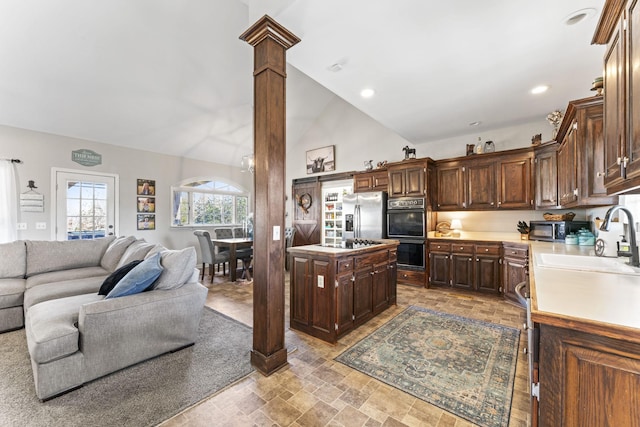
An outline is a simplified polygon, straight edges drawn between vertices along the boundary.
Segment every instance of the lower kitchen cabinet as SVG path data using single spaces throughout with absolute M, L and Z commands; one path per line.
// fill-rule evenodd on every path
M 450 286 L 456 288 L 489 293 L 500 294 L 501 277 L 500 260 L 501 247 L 500 243 L 480 242 L 461 240 L 454 241 L 450 240 L 429 240 L 429 285 L 436 286 Z
M 502 260 L 503 270 L 503 295 L 506 300 L 519 305 L 523 306 L 515 294 L 515 287 L 520 283 L 528 280 L 528 244 L 505 242 L 503 245 L 503 256 Z
M 304 332 L 333 344 L 343 335 L 369 320 L 396 302 L 397 252 L 396 243 L 369 248 L 362 248 L 351 251 L 338 250 L 334 252 L 325 248 L 314 251 L 313 246 L 291 247 L 289 251 L 292 257 L 292 267 L 290 275 L 290 328 Z
M 640 343 L 613 338 L 597 332 L 587 333 L 573 329 L 568 324 L 566 328 L 540 324 L 539 371 L 539 426 L 545 427 L 619 426 L 640 426 Z

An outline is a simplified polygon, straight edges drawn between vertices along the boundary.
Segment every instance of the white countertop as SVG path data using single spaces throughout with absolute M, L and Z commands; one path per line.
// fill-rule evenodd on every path
M 587 246 L 566 245 L 561 243 L 530 242 L 530 275 L 532 290 L 532 315 L 535 321 L 536 315 L 556 316 L 570 320 L 585 320 L 589 322 L 602 322 L 607 324 L 640 329 L 640 275 L 585 271 L 540 266 L 536 254 L 548 253 L 593 256 L 593 247 Z

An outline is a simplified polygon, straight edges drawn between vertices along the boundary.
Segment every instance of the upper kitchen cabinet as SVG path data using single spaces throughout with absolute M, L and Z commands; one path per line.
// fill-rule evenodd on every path
M 363 172 L 354 174 L 354 192 L 384 191 L 387 192 L 388 190 L 389 177 L 387 169 L 381 169 L 368 172 Z
M 550 209 L 558 207 L 558 144 L 553 142 L 539 146 L 535 148 L 534 158 L 535 196 L 535 209 Z
M 519 149 L 437 162 L 437 209 L 442 211 L 463 210 L 524 209 L 532 209 L 533 194 L 532 153 L 531 149 Z
M 425 182 L 427 182 L 427 160 L 423 159 L 415 159 L 392 164 L 388 168 L 388 193 L 389 197 L 401 197 L 408 196 L 417 197 L 422 197 L 426 195 L 426 189 Z
M 603 127 L 603 100 L 601 96 L 596 96 L 570 102 L 558 131 L 557 139 L 561 142 L 558 151 L 558 184 L 559 206 L 563 208 L 593 206 L 617 204 L 617 197 L 607 195 L 607 189 L 605 185 L 605 143 Z
M 640 43 L 640 13 L 638 0 L 607 0 L 594 35 L 592 44 L 607 44 L 604 60 L 604 140 L 605 144 L 604 159 L 604 184 L 609 195 L 629 192 L 638 192 L 640 188 L 640 69 L 637 65 L 640 61 L 640 49 L 636 48 L 635 43 Z M 638 26 L 639 33 L 635 31 Z

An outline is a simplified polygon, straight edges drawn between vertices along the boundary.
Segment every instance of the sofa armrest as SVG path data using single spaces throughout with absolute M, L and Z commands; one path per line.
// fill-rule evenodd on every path
M 195 342 L 202 310 L 206 299 L 207 289 L 199 283 L 189 283 L 177 289 L 171 290 L 156 290 L 123 297 L 89 303 L 82 306 L 79 313 L 78 326 L 80 337 L 80 351 L 84 354 L 87 377 L 87 381 L 158 355 L 186 346 Z

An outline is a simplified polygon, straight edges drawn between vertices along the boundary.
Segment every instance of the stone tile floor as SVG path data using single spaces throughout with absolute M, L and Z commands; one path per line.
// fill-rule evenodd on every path
M 469 422 L 337 362 L 333 358 L 399 313 L 409 305 L 415 305 L 486 321 L 520 328 L 526 319 L 524 310 L 505 302 L 498 297 L 440 288 L 427 289 L 398 285 L 398 303 L 364 325 L 340 339 L 339 344 L 331 345 L 289 328 L 288 293 L 285 297 L 287 308 L 285 315 L 285 342 L 289 353 L 287 366 L 268 377 L 255 372 L 220 392 L 164 422 L 162 427 L 197 426 L 424 426 L 452 427 L 473 426 Z M 252 326 L 252 282 L 227 283 L 221 274 L 216 274 L 212 284 L 204 283 L 209 287 L 208 306 L 242 322 Z M 528 426 L 527 361 L 524 351 L 527 334 L 521 331 L 519 351 L 509 427 Z

